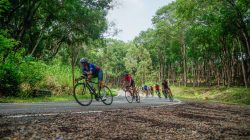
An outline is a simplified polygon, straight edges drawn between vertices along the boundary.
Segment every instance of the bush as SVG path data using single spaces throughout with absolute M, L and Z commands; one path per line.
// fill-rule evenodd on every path
M 38 86 L 39 82 L 43 79 L 44 75 L 43 71 L 44 72 L 46 68 L 46 65 L 42 63 L 33 61 L 29 62 L 25 62 L 20 65 L 20 69 L 21 77 L 22 87 L 24 91 L 29 93 L 32 94 L 34 89 L 36 89 Z
M 14 65 L 15 64 L 2 64 L 4 65 L 0 65 L 0 95 L 5 96 L 16 96 L 17 94 L 20 90 L 19 86 L 20 86 L 21 81 L 20 80 L 20 76 L 18 70 Z

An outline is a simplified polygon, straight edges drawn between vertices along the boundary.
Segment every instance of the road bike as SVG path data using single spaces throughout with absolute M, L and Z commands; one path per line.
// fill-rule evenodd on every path
M 95 84 L 98 88 L 98 83 L 91 81 L 88 80 L 87 76 L 81 76 L 80 78 L 76 80 L 76 85 L 74 86 L 73 95 L 77 103 L 78 103 L 83 106 L 87 106 L 91 104 L 94 97 L 97 101 L 101 101 L 106 105 L 111 105 L 113 101 L 113 95 L 111 90 L 106 86 L 102 87 L 103 88 L 97 90 L 94 86 Z M 84 82 L 79 82 L 79 81 L 83 81 Z
M 161 95 L 160 90 L 156 90 L 156 93 L 159 98 L 161 98 Z
M 127 86 L 123 89 L 125 93 L 125 97 L 128 102 L 131 103 L 134 101 L 137 101 L 135 102 L 140 103 L 140 101 L 139 90 L 137 89 L 134 90 L 136 91 L 133 91 L 133 87 L 129 86 Z M 136 92 L 134 93 L 132 92 Z
M 167 89 L 163 91 L 163 94 L 166 99 L 169 98 L 169 99 L 172 103 L 174 99 L 173 98 L 172 91 L 171 93 L 170 89 Z

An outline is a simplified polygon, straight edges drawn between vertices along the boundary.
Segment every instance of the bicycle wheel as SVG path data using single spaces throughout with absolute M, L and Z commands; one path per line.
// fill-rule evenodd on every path
M 166 100 L 168 97 L 168 92 L 166 91 L 164 91 L 163 94 Z
M 161 98 L 161 93 L 157 93 L 158 97 Z
M 169 97 L 168 95 L 170 102 L 173 102 L 174 98 L 173 100 L 173 95 L 171 94 L 169 94 Z
M 140 97 L 139 92 L 136 96 L 136 102 L 139 103 L 140 103 Z
M 128 90 L 126 90 L 125 93 L 126 100 L 130 103 L 134 102 L 133 101 L 133 97 L 130 91 Z
M 85 86 L 87 85 L 83 83 L 79 83 L 75 85 L 73 95 L 77 103 L 78 103 L 83 106 L 87 106 L 91 104 L 93 97 L 93 95 L 92 95 L 90 90 L 88 90 L 90 89 Z
M 100 97 L 102 101 L 105 105 L 111 105 L 113 101 L 113 95 L 111 90 L 106 86 L 105 85 L 102 89 L 101 87 L 100 93 Z

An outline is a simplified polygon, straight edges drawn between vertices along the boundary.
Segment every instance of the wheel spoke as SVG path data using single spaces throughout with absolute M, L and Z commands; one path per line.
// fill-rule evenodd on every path
M 100 90 L 100 94 L 102 102 L 107 105 L 111 105 L 113 101 L 113 95 L 111 91 L 108 87 L 104 86 L 106 87 L 104 87 Z
M 78 83 L 80 84 L 75 85 L 74 90 L 74 97 L 79 104 L 83 106 L 86 106 L 91 104 L 92 100 L 92 95 L 90 91 L 86 86 L 86 85 L 82 83 Z
M 126 92 L 125 90 L 125 94 L 126 100 L 130 103 L 134 102 L 133 101 L 133 96 L 132 96 L 130 91 L 128 89 Z

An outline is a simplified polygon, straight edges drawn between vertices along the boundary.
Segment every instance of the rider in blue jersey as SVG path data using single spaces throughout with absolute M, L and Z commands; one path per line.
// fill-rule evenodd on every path
M 98 78 L 98 82 L 99 88 L 103 87 L 103 73 L 102 69 L 98 66 L 94 64 L 89 63 L 87 59 L 86 58 L 82 58 L 81 57 L 80 62 L 82 65 L 82 72 L 83 74 L 87 74 L 88 79 L 91 81 L 92 78 L 96 78 L 96 77 Z

